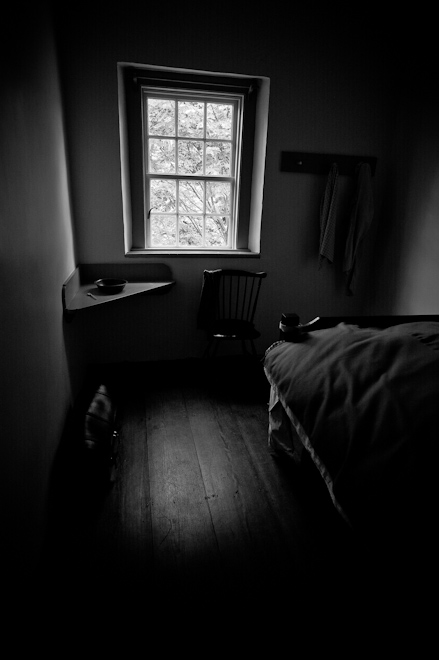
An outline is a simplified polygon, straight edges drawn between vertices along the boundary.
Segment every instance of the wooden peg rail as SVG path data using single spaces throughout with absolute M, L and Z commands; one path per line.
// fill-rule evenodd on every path
M 376 157 L 333 154 L 324 154 L 300 152 L 282 151 L 281 156 L 280 170 L 283 172 L 296 172 L 328 175 L 333 163 L 337 163 L 340 175 L 354 175 L 357 165 L 362 162 L 366 162 L 370 164 L 372 176 L 375 174 L 377 159 Z

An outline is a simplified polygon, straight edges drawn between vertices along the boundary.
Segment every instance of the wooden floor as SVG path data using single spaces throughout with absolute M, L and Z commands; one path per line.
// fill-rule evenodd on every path
M 72 590 L 87 595 L 97 593 L 126 602 L 134 595 L 145 603 L 162 603 L 163 607 L 177 608 L 181 618 L 190 602 L 199 604 L 205 613 L 223 608 L 230 615 L 252 607 L 275 618 L 286 612 L 290 621 L 295 609 L 308 612 L 304 603 L 313 602 L 312 617 L 327 616 L 327 604 L 337 597 L 350 604 L 353 591 L 358 597 L 368 579 L 368 567 L 359 557 L 358 544 L 333 507 L 323 483 L 310 464 L 301 472 L 275 458 L 268 449 L 268 387 L 260 362 L 220 360 L 213 362 L 192 361 L 160 364 L 124 365 L 117 370 L 120 439 L 119 468 L 114 486 L 97 502 L 91 501 L 79 515 L 64 516 L 63 529 L 48 556 L 55 583 L 65 594 Z M 82 484 L 76 483 L 78 497 Z

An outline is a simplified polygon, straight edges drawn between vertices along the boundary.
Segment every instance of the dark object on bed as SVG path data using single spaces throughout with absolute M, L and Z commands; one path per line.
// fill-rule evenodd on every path
M 287 313 L 282 315 L 279 325 L 279 340 L 284 341 L 301 341 L 309 330 L 314 329 L 315 324 L 320 321 L 320 317 L 317 317 L 311 321 L 305 324 L 300 323 L 300 320 L 298 315 L 294 313 Z
M 253 341 L 260 336 L 260 332 L 255 328 L 254 320 L 262 281 L 268 273 L 228 269 L 220 269 L 212 271 L 205 270 L 203 274 L 203 283 L 198 318 L 198 327 L 204 329 L 209 340 L 203 357 L 214 356 L 221 340 L 241 340 L 243 352 L 247 354 L 246 341 L 250 343 L 253 355 L 256 356 L 256 349 Z
M 297 330 L 302 334 L 315 330 L 319 330 L 334 327 L 340 323 L 344 323 L 350 325 L 355 325 L 361 328 L 371 327 L 381 329 L 405 323 L 420 322 L 439 322 L 439 315 L 396 315 L 390 316 L 386 315 L 378 316 L 338 316 L 316 317 L 303 325 L 300 321 L 300 317 L 295 313 L 283 313 L 281 319 L 279 326 L 281 332 L 280 339 L 287 341 L 294 341 L 298 334 L 292 331 L 290 336 L 287 331 Z
M 316 320 L 302 334 L 299 341 L 278 341 L 267 350 L 264 360 L 264 370 L 271 387 L 269 413 L 269 443 L 272 450 L 300 464 L 305 455 L 310 457 L 324 480 L 335 507 L 354 529 L 392 528 L 403 520 L 408 525 L 422 513 L 425 519 L 434 509 L 432 498 L 437 499 L 435 477 L 439 418 L 439 316 L 421 316 L 369 317 L 329 317 Z

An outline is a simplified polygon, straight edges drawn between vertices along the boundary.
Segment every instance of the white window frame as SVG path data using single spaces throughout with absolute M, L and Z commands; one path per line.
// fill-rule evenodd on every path
M 244 76 L 237 74 L 223 74 L 120 62 L 118 68 L 120 144 L 125 256 L 129 257 L 155 255 L 205 255 L 258 256 L 260 252 L 260 239 L 268 116 L 269 78 Z M 148 173 L 145 161 L 145 148 L 146 142 L 144 100 L 145 94 L 152 94 L 167 98 L 170 93 L 176 98 L 184 96 L 225 100 L 230 97 L 237 108 L 235 129 L 236 149 L 233 177 L 233 188 L 229 242 L 227 246 L 172 246 L 159 247 L 151 245 L 148 239 L 148 216 L 150 212 L 148 197 L 148 179 L 155 175 Z M 188 175 L 191 179 L 222 180 L 218 175 L 207 176 Z M 178 180 L 186 178 L 179 173 L 168 177 Z
M 156 213 L 149 198 L 150 184 L 151 180 L 169 180 L 176 181 L 177 196 L 181 181 L 224 182 L 230 183 L 230 203 L 229 212 L 223 214 L 229 217 L 228 236 L 228 243 L 222 247 L 226 249 L 236 249 L 236 220 L 238 209 L 240 173 L 239 168 L 240 161 L 243 95 L 227 94 L 219 95 L 214 92 L 196 92 L 188 90 L 157 90 L 157 88 L 142 87 L 143 123 L 143 151 L 144 197 L 145 245 L 146 249 L 156 249 L 151 240 L 150 222 Z M 175 124 L 174 136 L 161 136 L 166 139 L 171 139 L 175 141 L 176 168 L 174 173 L 151 172 L 149 166 L 148 139 L 160 139 L 154 134 L 150 134 L 148 127 L 148 120 L 147 101 L 152 98 L 161 98 L 175 100 L 177 108 L 175 120 L 177 123 L 178 101 L 199 101 L 205 104 L 210 102 L 228 104 L 233 106 L 233 121 L 230 139 L 216 140 L 223 142 L 229 142 L 231 146 L 230 175 L 209 175 L 204 173 L 190 174 L 179 173 L 178 166 L 178 146 L 179 140 L 193 139 L 204 144 L 215 140 L 206 136 L 194 138 L 180 137 Z M 176 245 L 170 249 L 189 250 L 194 248 L 181 245 L 179 241 L 179 217 L 187 214 L 180 211 L 177 198 L 177 207 L 174 213 L 168 213 L 158 212 L 157 215 L 164 216 L 168 215 L 177 218 Z M 203 243 L 204 235 L 205 218 L 209 215 L 205 207 L 202 213 L 190 213 L 194 217 L 198 215 L 202 220 L 203 228 Z M 208 251 L 218 250 L 218 246 L 211 246 L 204 244 L 196 248 Z M 162 247 L 158 249 L 169 249 Z

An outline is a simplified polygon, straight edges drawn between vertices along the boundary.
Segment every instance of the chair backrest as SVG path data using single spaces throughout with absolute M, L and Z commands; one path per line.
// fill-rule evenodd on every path
M 217 320 L 234 320 L 243 321 L 253 324 L 256 309 L 260 291 L 262 280 L 267 276 L 267 272 L 252 272 L 243 270 L 223 269 L 219 283 L 216 313 Z

